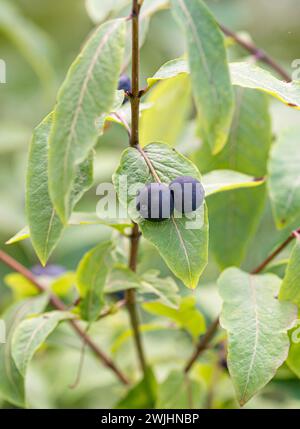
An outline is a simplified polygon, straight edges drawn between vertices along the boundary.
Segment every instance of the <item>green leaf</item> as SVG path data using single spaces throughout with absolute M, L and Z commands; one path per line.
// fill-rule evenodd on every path
M 176 283 L 172 277 L 160 278 L 160 272 L 156 270 L 150 270 L 142 274 L 141 279 L 141 284 L 139 292 L 143 294 L 152 294 L 162 303 L 170 307 L 177 309 L 179 304 L 180 297 L 178 293 L 179 289 Z
M 234 62 L 229 64 L 230 73 L 232 84 L 243 88 L 254 89 L 261 91 L 279 100 L 290 107 L 300 109 L 300 85 L 299 81 L 287 82 L 282 81 L 273 76 L 269 71 L 265 70 L 250 62 Z M 148 86 L 151 87 L 160 80 L 168 79 L 179 75 L 180 74 L 186 74 L 190 73 L 188 62 L 182 58 L 177 58 L 166 63 L 157 71 L 153 77 L 147 79 Z
M 53 312 L 45 313 L 40 316 L 27 319 L 20 323 L 14 333 L 12 340 L 12 355 L 17 368 L 25 379 L 27 368 L 34 355 L 47 338 L 55 329 L 61 321 L 74 317 L 69 313 L 54 311 Z
M 187 44 L 189 61 L 189 66 L 191 73 L 192 87 L 199 115 L 199 122 L 202 134 L 204 138 L 209 144 L 213 153 L 217 153 L 223 148 L 226 143 L 232 119 L 234 103 L 232 86 L 230 81 L 229 70 L 227 62 L 226 51 L 223 36 L 216 21 L 205 5 L 201 0 L 172 0 L 172 4 L 175 16 L 185 32 Z
M 236 189 L 247 188 L 251 188 L 259 186 L 264 183 L 264 179 L 256 179 L 248 175 L 243 174 L 235 171 L 227 170 L 215 170 L 203 176 L 202 181 L 203 186 L 205 190 L 206 197 L 213 195 L 217 193 L 231 191 Z
M 268 168 L 269 172 L 269 191 L 275 220 L 277 228 L 282 229 L 293 221 L 300 213 L 300 171 L 299 167 L 300 157 L 298 148 L 300 133 L 298 129 L 291 129 L 284 132 L 279 136 L 272 149 Z
M 140 129 L 140 144 L 143 146 L 154 141 L 161 141 L 166 142 L 173 147 L 176 144 L 183 130 L 184 125 L 191 106 L 191 101 L 190 97 L 191 93 L 190 78 L 184 74 L 167 80 L 156 87 L 151 93 L 147 100 L 151 107 L 142 113 Z
M 49 85 L 49 83 L 53 83 L 54 75 L 54 70 L 51 64 L 51 57 L 53 57 L 53 45 L 47 34 L 35 24 L 28 19 L 22 16 L 18 8 L 10 1 L 0 0 L 0 31 L 4 33 L 14 44 L 19 50 L 31 66 L 34 71 L 45 85 Z
M 27 239 L 31 237 L 30 236 L 29 228 L 30 227 L 26 226 L 23 228 L 12 237 L 4 244 L 9 245 L 15 244 L 19 242 Z
M 70 213 L 71 192 L 75 177 L 76 166 L 87 158 L 97 141 L 98 133 L 96 126 L 96 119 L 102 115 L 110 112 L 113 105 L 122 61 L 125 39 L 125 22 L 123 19 L 108 22 L 102 25 L 95 31 L 70 69 L 66 79 L 59 92 L 54 117 L 54 121 L 50 136 L 49 169 L 49 186 L 51 198 L 58 214 L 64 223 L 68 220 Z
M 130 3 L 130 0 L 86 0 L 86 8 L 89 15 L 92 20 L 96 23 L 100 23 L 112 17 L 117 15 L 122 9 Z
M 263 177 L 266 173 L 266 166 L 269 152 L 272 140 L 272 132 L 268 99 L 266 95 L 254 90 L 249 90 L 242 88 L 238 88 L 235 92 L 236 106 L 228 141 L 224 149 L 217 156 L 212 156 L 209 146 L 205 144 L 197 151 L 193 158 L 200 170 L 205 172 L 218 169 L 224 169 L 235 170 L 245 174 L 257 177 Z
M 300 241 L 297 237 L 296 243 L 291 254 L 286 270 L 286 273 L 282 283 L 279 295 L 279 299 L 284 301 L 288 301 L 294 303 L 300 308 Z
M 228 333 L 228 365 L 230 373 L 240 404 L 244 405 L 250 399 L 272 379 L 278 369 L 287 358 L 289 347 L 289 340 L 287 332 L 292 327 L 297 316 L 297 309 L 292 303 L 280 302 L 277 298 L 281 281 L 278 277 L 271 274 L 261 275 L 251 275 L 236 268 L 228 268 L 220 277 L 218 281 L 220 294 L 223 300 L 223 307 L 220 321 L 221 325 Z
M 203 406 L 203 396 L 204 398 L 203 386 L 198 382 L 192 379 L 181 371 L 173 370 L 163 382 L 158 386 L 158 390 L 156 408 L 161 409 L 198 409 Z
M 171 308 L 164 304 L 158 302 L 154 302 L 144 303 L 143 306 L 144 309 L 151 314 L 158 316 L 162 316 L 172 320 L 179 327 L 188 331 L 195 340 L 202 334 L 204 333 L 206 328 L 205 323 L 205 319 L 196 306 L 196 298 L 192 296 L 188 297 L 182 298 L 178 309 Z
M 139 276 L 128 268 L 129 267 L 122 264 L 118 263 L 112 267 L 110 272 L 107 277 L 104 292 L 107 293 L 113 293 L 122 291 L 130 289 L 138 289 L 141 285 Z
M 47 261 L 57 244 L 62 234 L 64 227 L 49 197 L 47 168 L 48 164 L 48 145 L 49 135 L 53 121 L 53 112 L 36 128 L 32 139 L 29 157 L 27 172 L 26 209 L 29 223 L 30 235 L 33 246 L 42 264 L 45 265 Z M 72 209 L 87 189 L 92 185 L 93 179 L 93 157 L 91 154 L 87 160 L 80 164 L 76 167 L 75 176 L 70 203 Z M 25 239 L 26 233 L 23 237 Z
M 9 287 L 10 287 L 13 292 L 15 301 L 16 300 L 20 300 L 37 295 L 40 293 L 37 289 L 35 285 L 26 278 L 20 274 L 18 273 L 10 273 L 4 277 L 4 283 Z
M 289 83 L 281 81 L 275 77 L 268 71 L 261 68 L 250 62 L 238 62 L 230 64 L 230 69 L 232 80 L 234 85 L 238 85 L 247 88 L 258 89 L 278 99 L 291 107 L 298 109 L 300 109 L 300 82 L 297 81 Z
M 188 288 L 195 288 L 202 273 L 207 263 L 208 254 L 208 221 L 206 205 L 201 206 L 189 219 L 186 215 L 180 218 L 173 216 L 167 221 L 152 223 L 141 218 L 135 207 L 136 192 L 142 184 L 150 183 L 154 180 L 141 153 L 133 148 L 128 148 L 122 155 L 121 162 L 113 177 L 113 181 L 121 204 L 129 208 L 130 217 L 139 223 L 143 236 L 156 247 L 169 267 L 177 277 L 181 279 Z M 200 179 L 199 172 L 192 162 L 166 144 L 154 143 L 146 146 L 144 150 L 162 182 L 167 184 L 177 177 L 183 175 L 188 175 Z M 122 180 L 126 176 L 129 193 L 124 188 Z
M 22 320 L 32 314 L 40 313 L 46 306 L 49 298 L 45 295 L 41 295 L 39 296 L 25 300 L 16 304 L 5 313 L 3 318 L 6 328 L 6 343 L 0 346 L 0 395 L 8 402 L 18 407 L 25 407 L 26 403 L 25 398 L 24 379 L 18 370 L 11 355 L 12 349 L 12 341 L 13 335 L 19 324 Z
M 54 280 L 51 285 L 51 290 L 57 295 L 62 298 L 67 298 L 70 292 L 75 289 L 76 285 L 76 274 L 73 272 L 66 272 Z
M 104 305 L 104 288 L 108 271 L 108 265 L 107 260 L 112 248 L 112 244 L 109 240 L 109 242 L 100 243 L 100 244 L 85 254 L 78 267 L 77 272 L 77 284 L 80 294 L 81 299 L 80 306 L 81 317 L 85 320 L 92 322 L 96 320 L 99 316 L 100 312 Z
M 154 373 L 151 368 L 148 368 L 142 380 L 136 385 L 128 391 L 126 395 L 116 406 L 117 409 L 153 409 L 155 405 L 157 388 L 157 384 Z
M 221 268 L 225 268 L 234 265 L 238 266 L 243 262 L 247 248 L 257 229 L 264 207 L 266 194 L 264 185 L 263 186 L 245 189 L 237 189 L 229 192 L 213 194 L 207 199 L 210 222 L 210 247 L 218 264 Z
M 298 320 L 294 330 L 292 330 L 290 334 L 290 341 L 291 343 L 288 357 L 286 362 L 288 366 L 299 379 L 300 377 L 300 331 L 299 320 Z

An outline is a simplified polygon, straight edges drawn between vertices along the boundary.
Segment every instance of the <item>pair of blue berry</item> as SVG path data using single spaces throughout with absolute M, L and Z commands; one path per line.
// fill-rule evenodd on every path
M 145 219 L 151 221 L 162 221 L 170 218 L 176 208 L 176 211 L 183 214 L 187 214 L 193 212 L 199 208 L 203 203 L 205 195 L 204 189 L 201 183 L 196 179 L 190 176 L 180 176 L 172 181 L 169 186 L 161 183 L 151 183 L 144 186 L 138 193 L 136 201 L 136 207 L 141 216 Z

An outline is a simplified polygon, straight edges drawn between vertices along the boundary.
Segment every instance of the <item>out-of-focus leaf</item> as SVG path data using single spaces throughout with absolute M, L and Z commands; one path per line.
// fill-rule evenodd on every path
M 288 366 L 294 374 L 296 374 L 299 379 L 300 377 L 300 330 L 299 319 L 294 329 L 290 332 L 290 343 L 291 343 L 288 357 L 286 362 Z
M 257 179 L 247 175 L 231 170 L 216 170 L 210 172 L 206 174 L 202 177 L 202 184 L 205 190 L 206 197 L 217 193 L 231 191 L 236 189 L 247 188 L 251 188 L 259 186 L 264 183 L 264 179 Z
M 250 62 L 239 62 L 235 63 L 231 63 L 230 68 L 233 84 L 247 88 L 258 89 L 278 99 L 291 107 L 298 109 L 300 109 L 300 82 L 297 81 L 289 83 L 281 81 L 275 77 L 268 71 L 261 68 Z
M 48 337 L 55 329 L 60 322 L 73 317 L 70 313 L 54 311 L 53 312 L 45 313 L 37 317 L 33 317 L 22 321 L 18 326 L 13 335 L 12 342 L 12 356 L 16 366 L 23 377 L 25 377 L 28 366 L 35 353 Z
M 26 403 L 25 396 L 24 379 L 15 364 L 11 354 L 12 348 L 12 339 L 15 331 L 22 320 L 32 314 L 36 314 L 43 311 L 48 302 L 48 298 L 45 294 L 40 296 L 28 299 L 18 303 L 12 307 L 4 314 L 3 318 L 6 328 L 6 343 L 0 346 L 0 394 L 6 401 L 19 407 L 25 407 Z
M 27 215 L 29 223 L 30 237 L 34 248 L 42 264 L 45 265 L 48 259 L 58 242 L 65 227 L 58 216 L 49 196 L 47 167 L 48 165 L 48 143 L 50 130 L 53 123 L 53 112 L 37 127 L 34 133 L 31 145 L 28 164 L 27 175 L 26 206 Z M 74 206 L 93 182 L 93 157 L 91 154 L 88 159 L 76 167 L 75 179 L 70 202 L 72 211 Z M 26 234 L 21 237 L 26 239 Z
M 20 274 L 18 273 L 11 273 L 7 275 L 6 275 L 4 279 L 5 284 L 9 287 L 13 292 L 15 300 L 19 300 L 38 295 L 40 293 L 37 289 L 35 285 L 33 285 L 30 281 Z
M 194 296 L 182 298 L 178 309 L 170 308 L 170 307 L 158 302 L 154 302 L 144 303 L 143 306 L 144 309 L 151 314 L 158 316 L 162 316 L 170 319 L 175 322 L 177 326 L 188 331 L 195 340 L 202 334 L 204 333 L 206 328 L 205 321 L 204 317 L 196 307 L 196 300 Z
M 100 244 L 85 254 L 78 267 L 77 272 L 77 284 L 80 294 L 81 299 L 80 306 L 80 313 L 82 318 L 90 322 L 97 320 L 99 316 L 100 312 L 104 305 L 104 288 L 108 271 L 108 256 L 112 249 L 112 242 L 105 242 Z
M 226 169 L 235 170 L 245 174 L 254 176 L 259 178 L 266 174 L 266 166 L 272 139 L 272 133 L 268 99 L 266 95 L 254 90 L 240 88 L 235 91 L 236 101 L 236 107 L 228 141 L 224 149 L 217 156 L 212 156 L 209 146 L 207 144 L 203 144 L 193 157 L 194 160 L 201 171 L 205 172 L 218 169 Z
M 98 134 L 96 126 L 96 119 L 100 116 L 111 111 L 114 101 L 121 65 L 125 40 L 125 22 L 123 19 L 108 22 L 102 25 L 95 31 L 70 69 L 66 79 L 59 92 L 49 142 L 49 185 L 50 195 L 56 210 L 62 221 L 66 223 L 70 215 L 71 209 L 70 205 L 73 184 L 76 176 L 76 168 L 78 164 L 86 159 L 97 140 Z
M 110 18 L 115 16 L 126 6 L 130 3 L 130 0 L 86 0 L 86 8 L 89 15 L 92 20 L 96 23 L 100 23 Z
M 76 274 L 72 272 L 66 272 L 54 280 L 51 285 L 51 289 L 54 293 L 60 297 L 64 298 L 67 297 L 70 292 L 75 288 L 76 284 Z
M 142 146 L 155 141 L 162 141 L 174 146 L 178 140 L 183 130 L 184 124 L 191 106 L 191 101 L 190 97 L 191 93 L 190 80 L 188 76 L 184 75 L 180 75 L 163 82 L 152 91 L 147 101 L 152 107 L 143 111 L 141 119 L 140 142 Z
M 2 155 L 26 149 L 31 132 L 25 125 L 13 123 L 0 123 L 0 154 Z
M 151 368 L 148 368 L 146 373 L 143 378 L 139 383 L 129 390 L 125 397 L 116 405 L 116 409 L 153 409 L 155 405 L 157 389 L 157 384 L 154 373 Z
M 279 295 L 279 299 L 285 301 L 293 302 L 295 304 L 300 308 L 300 241 L 297 237 L 296 243 L 291 254 L 286 270 L 286 273 L 282 283 Z
M 284 132 L 279 136 L 272 149 L 268 168 L 269 172 L 269 191 L 276 225 L 280 230 L 291 223 L 300 213 L 300 157 L 298 148 L 300 135 L 299 129 L 291 129 Z
M 180 218 L 173 216 L 168 220 L 154 223 L 144 220 L 136 210 L 136 192 L 141 185 L 149 183 L 154 180 L 144 159 L 140 152 L 133 148 L 128 148 L 122 155 L 121 162 L 113 177 L 113 181 L 121 204 L 129 208 L 130 217 L 138 222 L 144 237 L 146 239 L 156 246 L 161 255 L 175 275 L 182 280 L 187 287 L 195 288 L 202 273 L 207 263 L 208 229 L 208 222 L 206 204 L 202 205 L 190 218 L 184 215 Z M 154 143 L 146 146 L 144 150 L 162 182 L 167 184 L 179 176 L 186 175 L 201 179 L 199 172 L 192 162 L 167 145 L 160 143 Z M 124 184 L 122 179 L 127 176 L 127 185 L 130 192 L 124 192 Z
M 300 83 L 297 81 L 287 83 L 276 78 L 268 71 L 250 62 L 234 62 L 229 64 L 229 68 L 231 77 L 232 84 L 243 88 L 254 89 L 264 92 L 269 95 L 276 98 L 285 104 L 296 109 L 300 109 Z M 148 84 L 150 87 L 160 80 L 168 79 L 181 74 L 190 73 L 188 62 L 182 58 L 177 58 L 166 63 L 157 71 L 153 77 L 147 79 Z
M 161 409 L 199 409 L 203 404 L 203 399 L 204 395 L 203 386 L 197 381 L 184 374 L 182 371 L 173 370 L 163 382 L 158 387 L 156 408 Z
M 7 245 L 11 245 L 17 243 L 26 239 L 30 238 L 29 226 L 26 226 L 23 228 L 5 243 Z
M 162 303 L 170 307 L 178 309 L 180 297 L 178 293 L 179 289 L 176 283 L 172 277 L 162 278 L 161 279 L 159 271 L 155 270 L 151 270 L 146 272 L 141 275 L 141 283 L 140 292 L 145 294 L 152 294 Z
M 223 36 L 216 21 L 202 0 L 171 0 L 175 16 L 184 31 L 186 38 L 189 61 L 189 67 L 191 72 L 192 90 L 196 103 L 199 115 L 199 124 L 202 136 L 209 145 L 214 154 L 218 153 L 225 146 L 228 136 L 232 119 L 234 105 L 233 92 L 229 74 L 225 45 Z
M 46 33 L 35 24 L 28 19 L 21 15 L 17 7 L 11 1 L 1 0 L 0 3 L 0 31 L 4 33 L 17 47 L 26 59 L 40 79 L 46 86 L 53 82 L 54 74 L 54 70 L 51 63 L 51 57 L 53 57 L 53 45 Z
M 228 350 L 228 365 L 230 373 L 240 404 L 244 405 L 250 399 L 273 378 L 277 370 L 287 358 L 289 347 L 289 340 L 287 332 L 293 325 L 297 316 L 297 307 L 290 303 L 280 302 L 277 298 L 281 281 L 278 277 L 270 274 L 254 276 L 234 268 L 230 268 L 221 274 L 218 281 L 220 294 L 223 300 L 223 307 L 220 322 L 223 328 L 227 330 L 229 343 Z
M 141 285 L 139 276 L 135 273 L 130 270 L 127 266 L 118 263 L 114 265 L 107 278 L 104 291 L 106 293 L 113 293 L 123 291 L 129 289 L 138 289 Z

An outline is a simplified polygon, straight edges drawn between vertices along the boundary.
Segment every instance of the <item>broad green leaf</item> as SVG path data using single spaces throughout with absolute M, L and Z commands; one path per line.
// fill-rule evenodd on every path
M 254 90 L 250 90 L 242 88 L 237 88 L 235 92 L 236 106 L 228 141 L 224 149 L 217 156 L 212 156 L 209 146 L 205 144 L 197 151 L 193 158 L 200 170 L 205 172 L 218 169 L 226 169 L 235 170 L 245 174 L 257 177 L 263 177 L 266 173 L 266 165 L 272 140 L 272 133 L 268 99 L 266 95 Z
M 0 396 L 10 403 L 18 407 L 25 407 L 26 403 L 25 396 L 24 379 L 15 364 L 11 354 L 12 352 L 12 339 L 15 331 L 22 320 L 32 314 L 36 314 L 43 311 L 48 302 L 48 298 L 45 294 L 40 296 L 28 299 L 18 303 L 12 307 L 4 314 L 3 318 L 6 328 L 6 343 L 1 345 L 0 346 Z
M 238 89 L 236 93 L 236 108 L 228 142 L 224 149 L 216 156 L 211 156 L 209 145 L 203 145 L 194 156 L 194 160 L 201 171 L 205 171 L 229 169 L 260 178 L 266 175 L 268 155 L 272 139 L 271 127 L 267 99 L 265 95 L 253 90 Z M 234 189 L 225 194 L 221 193 L 213 195 L 208 199 L 208 205 L 210 217 L 210 245 L 218 264 L 222 267 L 227 267 L 233 265 L 240 265 L 244 258 L 247 247 L 258 225 L 265 201 L 265 185 L 246 189 Z
M 128 148 L 122 155 L 121 162 L 113 177 L 113 181 L 121 204 L 129 208 L 130 217 L 139 223 L 143 236 L 156 247 L 169 267 L 177 277 L 181 279 L 188 288 L 195 288 L 202 273 L 207 263 L 208 254 L 208 221 L 206 205 L 201 206 L 190 219 L 186 216 L 179 218 L 175 213 L 171 219 L 161 222 L 150 222 L 143 219 L 136 210 L 136 192 L 141 186 L 154 180 L 144 159 L 140 152 L 133 148 Z M 188 175 L 200 179 L 199 172 L 192 162 L 166 144 L 160 143 L 153 143 L 143 148 L 162 182 L 167 184 L 177 177 L 183 175 Z M 124 177 L 126 179 L 129 192 L 124 189 Z
M 33 317 L 22 321 L 18 326 L 14 333 L 12 340 L 12 356 L 16 366 L 23 377 L 25 378 L 26 374 L 27 368 L 34 355 L 47 338 L 55 329 L 60 322 L 73 317 L 70 313 L 56 311 L 45 313 L 37 317 Z
M 192 379 L 181 371 L 173 370 L 163 382 L 158 387 L 156 408 L 161 409 L 198 409 L 203 407 L 204 392 L 203 386 L 199 382 Z
M 73 272 L 66 272 L 54 280 L 51 285 L 51 289 L 54 293 L 60 297 L 64 298 L 68 297 L 69 293 L 76 288 L 76 274 Z
M 245 88 L 258 90 L 264 92 L 269 95 L 276 98 L 290 107 L 300 109 L 300 85 L 299 81 L 295 81 L 287 83 L 276 78 L 268 71 L 250 62 L 234 62 L 229 64 L 229 67 L 231 79 L 233 85 Z M 177 58 L 166 63 L 157 71 L 153 77 L 147 79 L 149 87 L 151 87 L 160 80 L 168 79 L 183 74 L 190 73 L 188 62 L 182 58 Z
M 272 379 L 278 369 L 287 358 L 289 347 L 289 340 L 287 331 L 292 328 L 297 316 L 297 307 L 287 302 L 280 302 L 277 297 L 279 291 L 281 280 L 272 274 L 260 275 L 251 275 L 236 268 L 228 268 L 220 277 L 218 281 L 220 294 L 223 300 L 223 307 L 220 322 L 222 327 L 228 331 L 228 365 L 230 373 L 240 404 L 244 405 L 250 399 Z
M 259 187 L 231 190 L 233 191 L 213 194 L 207 199 L 210 223 L 210 247 L 217 262 L 222 269 L 233 265 L 239 266 L 243 262 L 247 248 L 256 231 L 264 208 L 266 193 L 264 185 Z
M 10 273 L 4 277 L 4 282 L 13 292 L 15 300 L 20 300 L 37 295 L 40 293 L 37 289 L 35 285 L 33 285 L 30 281 L 20 274 L 18 273 Z
M 54 70 L 51 64 L 51 57 L 53 57 L 53 45 L 47 34 L 35 24 L 28 19 L 21 15 L 20 11 L 12 1 L 0 0 L 0 31 L 6 35 L 15 45 L 19 50 L 31 66 L 42 82 L 46 85 L 53 83 L 54 75 Z
M 226 51 L 223 36 L 213 16 L 201 0 L 172 0 L 172 4 L 175 16 L 184 30 L 186 38 L 189 61 L 189 67 L 191 72 L 192 88 L 196 103 L 199 115 L 199 122 L 201 129 L 201 133 L 210 146 L 213 153 L 216 154 L 223 148 L 226 143 L 232 119 L 234 103 L 232 86 L 230 81 L 229 70 L 227 62 Z
M 116 406 L 117 409 L 153 409 L 155 405 L 157 388 L 157 384 L 154 373 L 151 368 L 148 368 L 142 380 L 136 385 L 129 390 L 126 395 Z
M 104 290 L 108 269 L 108 256 L 112 249 L 112 242 L 105 242 L 100 244 L 85 254 L 78 267 L 77 272 L 77 285 L 81 296 L 80 309 L 81 317 L 85 320 L 92 322 L 96 320 L 99 316 L 100 312 L 104 305 Z
M 26 208 L 30 232 L 30 236 L 34 248 L 42 264 L 45 265 L 47 261 L 57 244 L 62 234 L 64 227 L 49 197 L 47 168 L 48 164 L 48 143 L 50 130 L 53 123 L 53 112 L 36 128 L 32 139 L 29 157 L 27 173 Z M 80 164 L 76 167 L 70 204 L 71 211 L 83 194 L 92 184 L 93 180 L 93 157 L 91 154 L 87 160 Z M 23 234 L 23 239 L 27 236 Z
M 216 170 L 206 174 L 202 178 L 202 184 L 205 190 L 206 197 L 217 193 L 231 191 L 236 189 L 247 188 L 251 188 L 259 186 L 264 183 L 264 179 L 256 179 L 248 175 L 231 170 Z
M 75 177 L 76 166 L 87 158 L 97 141 L 98 133 L 96 126 L 96 119 L 102 115 L 111 111 L 114 101 L 121 65 L 125 40 L 125 20 L 110 21 L 100 26 L 93 34 L 71 67 L 64 83 L 59 92 L 50 137 L 49 160 L 49 183 L 50 195 L 56 210 L 62 220 L 66 223 L 71 212 L 70 208 L 71 192 Z
M 151 107 L 142 113 L 140 131 L 140 144 L 143 146 L 154 141 L 161 141 L 166 142 L 173 147 L 176 144 L 183 130 L 184 125 L 191 106 L 191 93 L 190 80 L 187 75 L 181 75 L 164 81 L 153 90 L 147 100 Z
M 279 295 L 279 299 L 285 301 L 293 302 L 295 304 L 300 308 L 300 241 L 297 237 L 296 243 L 291 254 L 286 270 L 286 273 L 282 283 Z
M 299 129 L 291 129 L 284 132 L 279 136 L 272 149 L 268 167 L 269 173 L 269 192 L 276 225 L 280 230 L 291 223 L 300 213 L 300 171 L 299 167 L 300 159 L 300 155 L 298 149 L 300 133 Z
M 114 293 L 122 291 L 129 289 L 138 289 L 141 285 L 139 276 L 135 273 L 131 271 L 128 267 L 123 264 L 117 263 L 112 268 L 107 277 L 107 278 L 104 290 L 105 293 Z
M 298 109 L 300 109 L 300 82 L 297 81 L 289 83 L 280 80 L 275 77 L 268 71 L 257 66 L 250 62 L 238 62 L 230 64 L 230 70 L 233 84 L 247 88 L 258 89 L 278 99 L 291 107 Z
M 154 302 L 144 303 L 143 306 L 144 309 L 151 314 L 168 318 L 175 322 L 177 326 L 188 331 L 195 340 L 202 334 L 204 333 L 206 328 L 205 323 L 205 319 L 196 306 L 196 298 L 192 296 L 188 297 L 182 298 L 178 309 L 171 308 L 164 304 L 158 302 Z

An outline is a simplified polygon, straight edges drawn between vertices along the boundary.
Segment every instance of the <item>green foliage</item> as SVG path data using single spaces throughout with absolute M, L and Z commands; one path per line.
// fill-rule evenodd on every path
M 193 91 L 199 115 L 199 122 L 203 137 L 209 144 L 213 153 L 216 154 L 223 148 L 226 143 L 232 118 L 234 104 L 233 103 L 233 93 L 230 81 L 229 73 L 223 36 L 214 18 L 201 0 L 172 0 L 175 16 L 184 30 L 187 44 Z
M 151 303 L 144 303 L 143 308 L 148 312 L 155 315 L 166 317 L 176 323 L 177 326 L 188 331 L 195 341 L 199 336 L 205 332 L 205 320 L 203 316 L 196 307 L 196 302 L 195 297 L 188 297 L 182 298 L 178 309 L 174 309 L 164 304 L 155 302 Z
M 122 400 L 118 403 L 116 408 L 123 409 L 133 408 L 136 409 L 150 409 L 154 408 L 156 396 L 157 386 L 157 382 L 151 368 L 148 368 L 142 380 L 130 390 Z
M 299 165 L 298 154 L 296 148 L 298 144 L 299 130 L 295 129 L 286 131 L 280 135 L 272 150 L 269 165 L 269 184 L 270 196 L 276 224 L 278 228 L 283 228 L 291 223 L 296 218 L 300 211 Z
M 36 352 L 54 330 L 60 322 L 69 318 L 72 317 L 70 314 L 57 311 L 54 311 L 49 313 L 45 313 L 40 316 L 27 319 L 22 321 L 18 326 L 14 333 L 12 340 L 12 356 L 16 366 L 22 376 L 25 377 L 28 366 L 31 360 Z
M 4 315 L 4 321 L 6 325 L 6 343 L 0 347 L 0 377 L 1 381 L 0 386 L 0 393 L 3 398 L 9 402 L 19 407 L 25 407 L 26 403 L 25 398 L 25 392 L 24 379 L 17 367 L 12 357 L 12 346 L 13 336 L 20 323 L 27 317 L 34 314 L 42 312 L 47 304 L 48 297 L 44 295 L 37 297 L 28 299 L 20 302 L 12 306 Z
M 279 278 L 271 274 L 254 276 L 234 268 L 230 268 L 223 273 L 219 279 L 219 289 L 223 302 L 223 306 L 220 325 L 228 331 L 228 365 L 232 380 L 235 387 L 240 404 L 244 405 L 254 394 L 271 380 L 279 368 L 287 358 L 289 347 L 289 340 L 287 332 L 293 325 L 297 316 L 296 307 L 290 303 L 278 301 L 277 296 L 281 282 Z
M 29 157 L 27 179 L 27 215 L 29 223 L 30 236 L 36 252 L 42 264 L 45 265 L 49 257 L 56 246 L 62 234 L 64 227 L 50 199 L 48 188 L 48 148 L 49 136 L 53 121 L 53 112 L 36 128 L 33 137 Z M 76 167 L 75 177 L 72 189 L 70 203 L 71 211 L 87 189 L 92 185 L 93 179 L 93 154 Z
M 104 242 L 106 243 L 101 243 L 96 247 L 85 254 L 78 267 L 77 272 L 77 284 L 80 294 L 81 301 L 80 302 L 80 313 L 82 318 L 90 322 L 97 320 L 104 305 L 104 288 L 108 270 L 108 262 L 109 254 L 112 249 L 112 242 Z
M 297 237 L 296 243 L 294 247 L 287 265 L 285 277 L 284 278 L 280 289 L 279 298 L 280 300 L 292 302 L 300 308 L 300 269 L 299 271 L 300 263 L 300 241 Z
M 54 120 L 50 135 L 49 148 L 49 183 L 50 195 L 56 210 L 62 221 L 66 224 L 71 212 L 71 192 L 76 175 L 76 166 L 87 158 L 97 141 L 97 130 L 95 124 L 97 118 L 110 112 L 114 102 L 114 96 L 120 71 L 125 39 L 125 20 L 115 20 L 103 24 L 95 31 L 70 69 L 67 77 L 59 92 L 54 115 Z M 101 88 L 101 97 L 98 97 L 98 88 Z

